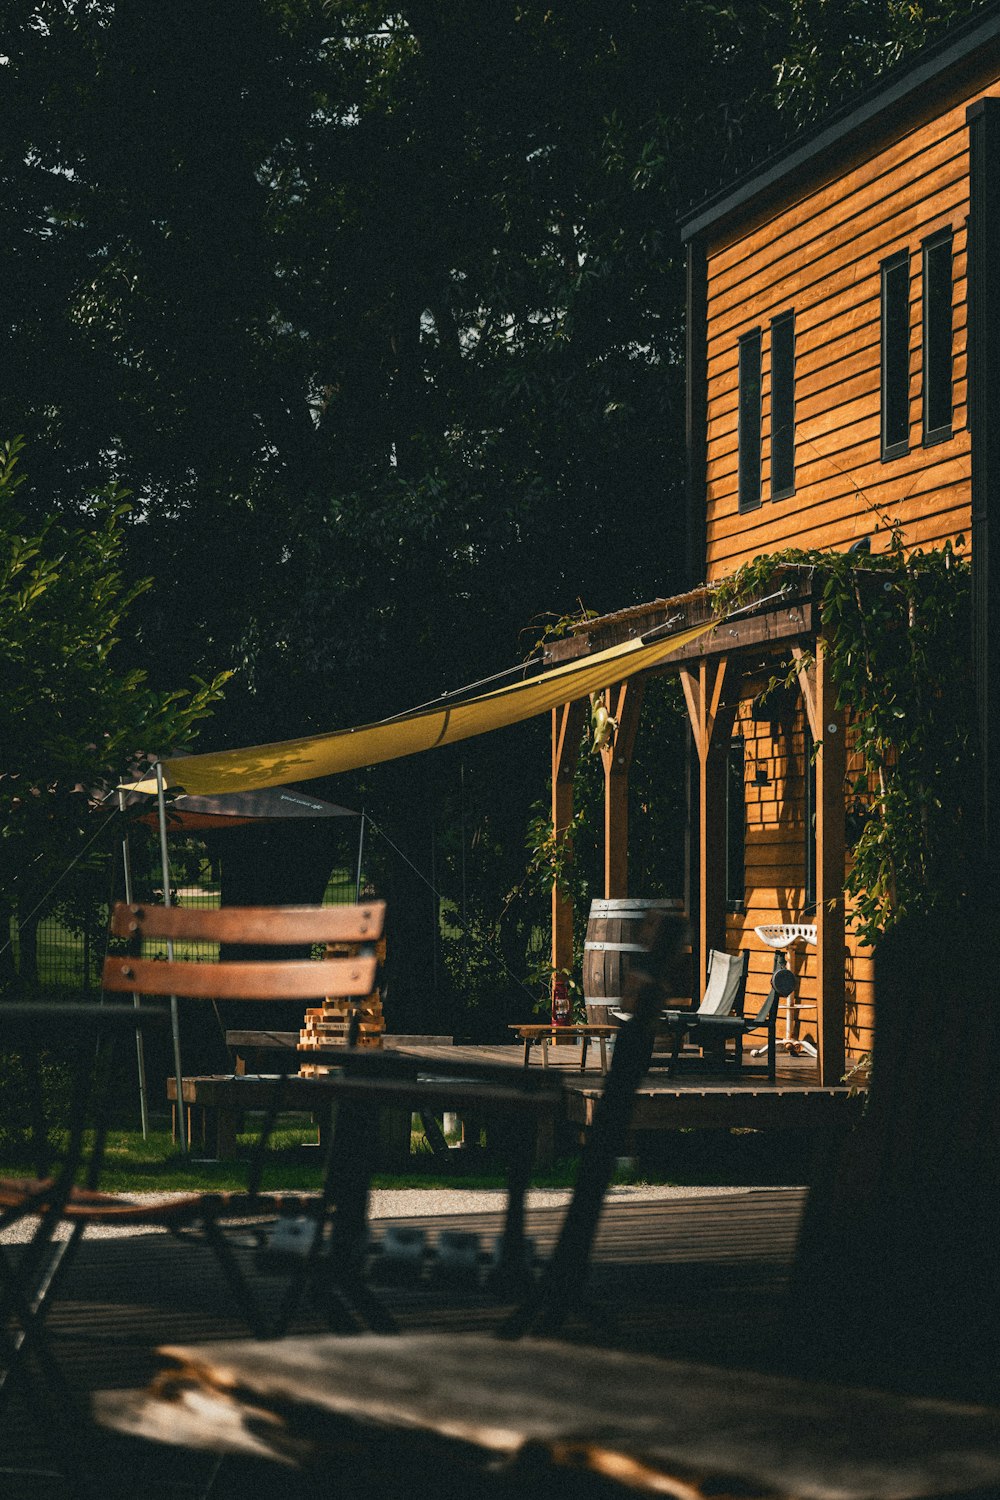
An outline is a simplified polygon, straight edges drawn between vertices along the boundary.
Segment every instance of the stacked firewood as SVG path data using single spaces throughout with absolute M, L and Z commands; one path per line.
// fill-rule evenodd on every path
M 321 1006 L 307 1009 L 297 1049 L 302 1054 L 339 1046 L 346 1046 L 353 1013 L 357 1011 L 360 1020 L 356 1044 L 360 1047 L 381 1047 L 385 1026 L 380 991 L 377 987 L 368 995 L 361 998 L 327 997 Z M 326 956 L 330 958 L 355 958 L 359 950 L 357 944 L 333 943 L 326 946 Z M 308 1062 L 304 1059 L 300 1062 L 299 1076 L 318 1077 L 329 1073 L 332 1065 Z M 375 944 L 375 953 L 381 964 L 385 957 L 385 938 Z

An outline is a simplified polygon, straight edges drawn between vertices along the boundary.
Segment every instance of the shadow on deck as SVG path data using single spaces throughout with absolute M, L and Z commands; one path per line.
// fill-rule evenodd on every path
M 610 1201 L 601 1220 L 587 1296 L 564 1334 L 570 1343 L 716 1362 L 737 1368 L 767 1368 L 772 1358 L 771 1337 L 792 1259 L 805 1194 L 799 1189 L 759 1190 L 648 1202 Z M 158 1370 L 157 1347 L 247 1336 L 210 1250 L 158 1233 L 84 1242 L 48 1319 L 56 1353 L 74 1388 L 85 1398 L 93 1391 L 144 1387 Z M 215 1462 L 210 1456 L 99 1433 L 97 1463 L 103 1500 L 194 1496 L 204 1492 Z M 482 1291 L 441 1284 L 425 1273 L 420 1281 L 379 1289 L 403 1331 L 490 1332 L 498 1326 L 506 1310 Z M 70 1491 L 52 1471 L 52 1436 L 39 1431 L 38 1414 L 21 1402 L 19 1390 L 0 1419 L 0 1493 L 7 1500 L 65 1500 Z M 238 1461 L 226 1464 L 226 1488 L 210 1492 L 284 1500 L 301 1495 L 301 1478 L 275 1467 Z M 426 1229 L 431 1239 L 446 1227 L 475 1232 L 487 1243 L 501 1230 L 501 1213 L 397 1219 Z M 543 1258 L 554 1244 L 563 1209 L 529 1209 L 528 1230 Z M 326 1327 L 319 1314 L 306 1306 L 291 1332 L 317 1332 Z M 257 1282 L 279 1294 L 280 1279 L 256 1277 Z

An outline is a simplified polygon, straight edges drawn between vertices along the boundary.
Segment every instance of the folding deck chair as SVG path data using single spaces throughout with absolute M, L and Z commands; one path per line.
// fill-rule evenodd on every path
M 769 1082 L 775 1082 L 776 1027 L 779 997 L 787 998 L 795 991 L 795 978 L 789 969 L 778 969 L 772 974 L 770 989 L 755 1016 L 744 1016 L 742 1003 L 730 1014 L 700 1016 L 690 1027 L 690 1036 L 720 1066 L 729 1066 L 738 1074 L 744 1071 L 743 1040 L 748 1033 L 765 1030 L 767 1035 L 765 1068 Z M 679 1028 L 675 1033 L 671 1069 L 675 1066 L 681 1033 Z M 735 1043 L 731 1063 L 726 1063 L 726 1043 L 731 1040 Z
M 385 904 L 376 900 L 356 906 L 181 908 L 117 904 L 112 912 L 111 935 L 129 940 L 137 953 L 107 957 L 102 982 L 107 991 L 201 1000 L 298 1001 L 304 1004 L 333 996 L 359 1001 L 375 989 L 378 969 L 375 947 L 384 930 Z M 299 1305 L 312 1262 L 296 1256 L 276 1319 L 269 1320 L 232 1246 L 226 1225 L 238 1221 L 238 1237 L 245 1240 L 247 1219 L 269 1222 L 280 1216 L 308 1220 L 312 1240 L 320 1243 L 330 1214 L 336 1181 L 329 1159 L 319 1193 L 283 1193 L 267 1191 L 262 1187 L 265 1157 L 284 1099 L 287 1071 L 274 1076 L 267 1109 L 251 1153 L 243 1192 L 200 1192 L 150 1205 L 99 1192 L 72 1194 L 64 1215 L 83 1224 L 155 1225 L 204 1239 L 212 1248 L 251 1331 L 258 1337 L 278 1337 L 286 1330 Z M 232 946 L 283 948 L 334 944 L 354 948 L 354 956 L 314 959 L 297 957 L 212 961 L 149 958 L 140 951 L 147 942 L 220 943 Z M 333 1322 L 344 1315 L 331 1301 L 328 1309 Z M 355 1295 L 367 1304 L 367 1294 L 359 1286 Z
M 473 1108 L 504 1123 L 509 1169 L 508 1213 L 493 1278 L 497 1286 L 520 1286 L 525 1273 L 524 1198 L 530 1177 L 538 1121 L 557 1112 L 562 1096 L 558 1081 L 501 1077 L 463 1062 L 455 1069 L 436 1059 L 433 1076 L 418 1077 L 418 1064 L 405 1056 L 354 1046 L 356 1028 L 343 1045 L 309 1053 L 310 1062 L 334 1064 L 335 1073 L 317 1083 L 317 1104 L 336 1110 L 317 1194 L 274 1193 L 262 1190 L 263 1155 L 282 1104 L 287 1074 L 274 1077 L 269 1106 L 249 1163 L 246 1191 L 238 1193 L 198 1193 L 154 1205 L 131 1203 L 115 1194 L 74 1192 L 64 1215 L 85 1224 L 155 1225 L 205 1239 L 212 1247 L 252 1332 L 258 1338 L 282 1336 L 289 1326 L 307 1285 L 321 1298 L 330 1327 L 342 1333 L 363 1328 L 393 1331 L 394 1319 L 364 1280 L 368 1190 L 375 1169 L 379 1109 Z M 108 990 L 207 999 L 309 999 L 333 995 L 359 999 L 371 993 L 376 983 L 375 945 L 383 930 L 385 904 L 373 902 L 354 907 L 185 909 L 118 905 L 112 916 L 112 935 L 134 940 L 217 941 L 228 944 L 351 943 L 359 949 L 355 958 L 226 962 L 166 961 L 141 956 L 111 956 L 105 962 L 104 983 Z M 240 1238 L 246 1238 L 246 1218 L 265 1220 L 270 1230 L 276 1217 L 297 1221 L 299 1252 L 281 1256 L 278 1237 L 260 1242 L 270 1264 L 284 1260 L 290 1273 L 276 1317 L 268 1318 L 252 1282 L 231 1247 L 225 1226 L 236 1219 Z
M 532 1279 L 515 1310 L 507 1315 L 497 1331 L 505 1345 L 526 1334 L 552 1336 L 562 1327 L 571 1309 L 579 1306 L 604 1196 L 627 1138 L 636 1089 L 648 1067 L 665 995 L 674 993 L 687 939 L 687 922 L 673 913 L 652 915 L 643 936 L 646 954 L 629 973 L 625 994 L 626 1013 L 581 1159 L 575 1189 L 555 1248 L 538 1281 Z M 226 1412 L 215 1441 L 211 1426 L 219 1392 L 212 1384 L 201 1392 L 198 1353 L 174 1347 L 160 1352 L 170 1358 L 192 1358 L 175 1384 L 170 1375 L 147 1393 L 103 1392 L 96 1408 L 101 1424 L 133 1434 L 216 1449 L 217 1453 L 242 1451 L 235 1435 L 240 1422 L 238 1392 L 223 1396 Z M 484 1338 L 459 1335 L 409 1334 L 398 1340 L 406 1356 L 402 1382 L 408 1394 L 432 1407 L 440 1407 L 441 1396 L 434 1379 L 440 1363 L 442 1338 L 456 1340 L 455 1369 L 449 1371 L 449 1399 L 455 1402 L 455 1421 L 461 1423 L 461 1361 L 470 1358 L 469 1381 L 480 1379 L 491 1355 Z M 290 1390 L 298 1379 L 310 1385 L 323 1381 L 324 1351 L 333 1344 L 326 1338 L 287 1339 L 275 1353 L 281 1371 L 292 1371 Z M 393 1369 L 392 1339 L 363 1334 L 344 1343 L 358 1368 L 370 1361 L 374 1369 Z M 382 1079 L 360 1077 L 350 1080 L 372 1104 L 382 1103 Z M 268 1361 L 266 1351 L 252 1346 L 245 1352 L 255 1364 Z M 268 1437 L 254 1426 L 257 1455 L 267 1450 Z M 379 1413 L 371 1412 L 371 1430 L 379 1431 Z M 529 1362 L 539 1344 L 524 1349 Z M 216 1346 L 224 1363 L 227 1345 Z M 384 1414 L 391 1428 L 391 1407 Z M 620 1367 L 627 1380 L 627 1362 Z
M 680 1045 L 685 1034 L 693 1031 L 699 1023 L 707 1018 L 727 1016 L 734 1012 L 741 1013 L 746 989 L 750 954 L 746 949 L 736 956 L 714 949 L 709 951 L 705 993 L 698 1007 L 670 1008 L 662 1010 L 658 1019 L 657 1031 L 669 1033 L 672 1043 L 672 1053 L 669 1071 L 673 1072 L 677 1063 Z M 615 1008 L 610 1012 L 619 1022 L 627 1018 L 627 1011 Z
M 0 1231 L 31 1220 L 32 1232 L 22 1246 L 0 1245 L 0 1412 L 19 1383 L 44 1429 L 56 1435 L 60 1470 L 77 1494 L 87 1494 L 80 1457 L 86 1445 L 87 1425 L 46 1336 L 45 1317 L 71 1261 L 81 1228 L 66 1230 L 64 1222 L 70 1200 L 96 1186 L 104 1152 L 115 1040 L 123 1033 L 154 1026 L 167 1018 L 162 1011 L 137 1012 L 134 1007 L 88 1003 L 4 1002 L 0 1007 L 0 1053 L 21 1061 L 26 1085 L 28 1157 L 34 1167 L 34 1176 L 0 1178 Z M 68 1109 L 54 1129 L 43 1080 L 41 1054 L 54 1031 L 62 1045 L 73 1041 L 77 1060 L 70 1072 Z M 10 1475 L 9 1456 L 0 1462 L 0 1489 L 3 1493 L 3 1474 Z
M 677 1070 L 681 1044 L 685 1035 L 703 1050 L 711 1067 L 730 1067 L 736 1073 L 743 1072 L 743 1039 L 750 1032 L 766 1030 L 768 1035 L 766 1071 L 770 1083 L 775 1081 L 775 1034 L 779 997 L 786 997 L 795 990 L 796 979 L 789 969 L 778 968 L 772 973 L 770 988 L 756 1015 L 749 1017 L 744 1014 L 750 951 L 743 949 L 740 955 L 729 955 L 713 950 L 710 955 L 709 973 L 704 1000 L 697 1010 L 665 1011 L 660 1022 L 671 1032 L 672 1044 L 668 1073 L 673 1074 Z M 734 1044 L 731 1061 L 727 1063 L 727 1043 L 730 1039 Z

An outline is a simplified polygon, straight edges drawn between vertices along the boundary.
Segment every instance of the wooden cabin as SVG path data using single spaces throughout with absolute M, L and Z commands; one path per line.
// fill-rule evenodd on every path
M 688 252 L 688 541 L 692 593 L 587 624 L 575 649 L 593 650 L 677 616 L 691 624 L 707 606 L 701 583 L 716 583 L 756 556 L 787 548 L 884 549 L 895 526 L 909 547 L 933 547 L 962 536 L 972 551 L 979 616 L 981 700 L 987 720 L 997 697 L 986 625 L 993 588 L 987 543 L 990 510 L 1000 498 L 1000 422 L 991 418 L 1000 387 L 1000 69 L 1000 15 L 994 9 L 982 20 L 967 23 L 874 91 L 693 212 L 681 228 Z M 820 613 L 804 579 L 789 593 L 704 638 L 671 665 L 682 674 L 697 757 L 693 781 L 691 909 L 702 962 L 709 946 L 752 949 L 751 995 L 765 993 L 773 955 L 753 933 L 759 924 L 816 922 L 818 943 L 792 960 L 817 1011 L 801 1013 L 802 1033 L 818 1044 L 820 1081 L 832 1084 L 871 1041 L 871 957 L 845 927 L 843 904 L 848 737 L 825 676 Z M 641 682 L 608 694 L 620 722 L 615 753 L 607 757 L 607 895 L 628 893 L 625 788 Z M 777 712 L 759 710 L 761 680 L 800 650 L 816 654 L 816 666 L 800 677 L 801 694 Z M 566 819 L 567 734 L 574 722 L 569 708 L 554 722 L 553 807 L 557 827 Z M 733 797 L 743 781 L 742 871 L 733 872 Z M 567 920 L 556 912 L 554 944 L 565 962 Z

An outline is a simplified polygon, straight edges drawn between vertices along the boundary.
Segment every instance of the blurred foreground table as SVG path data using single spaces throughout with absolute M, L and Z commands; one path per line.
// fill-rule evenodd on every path
M 162 1348 L 164 1371 L 145 1392 L 98 1392 L 95 1419 L 115 1431 L 164 1443 L 294 1463 L 307 1472 L 324 1472 L 346 1448 L 370 1461 L 369 1479 L 377 1485 L 379 1464 L 397 1474 L 428 1463 L 443 1482 L 452 1467 L 484 1487 L 530 1478 L 531 1494 L 566 1493 L 567 1471 L 597 1475 L 614 1488 L 680 1496 L 735 1494 L 817 1500 L 911 1500 L 996 1492 L 1000 1484 L 1000 1411 L 539 1340 L 504 1342 L 482 1334 L 340 1337 L 326 1335 Z

